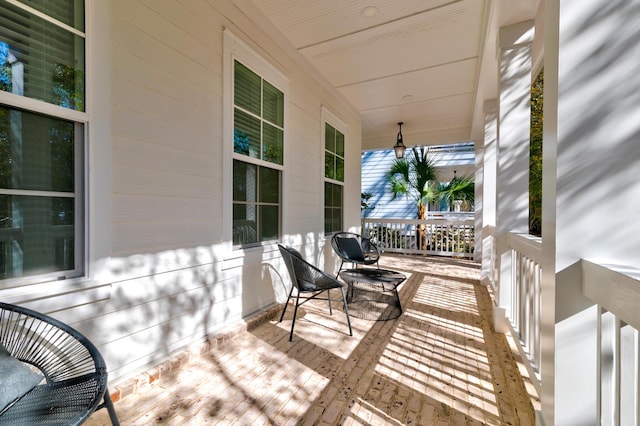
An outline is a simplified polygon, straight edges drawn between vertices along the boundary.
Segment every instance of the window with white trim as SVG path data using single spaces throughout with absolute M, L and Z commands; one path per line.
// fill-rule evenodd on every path
M 233 246 L 252 246 L 267 241 L 278 240 L 281 229 L 283 144 L 284 140 L 284 93 L 251 69 L 235 59 L 233 66 L 234 83 L 233 98 L 233 225 Z
M 324 195 L 324 228 L 325 234 L 331 234 L 342 230 L 343 224 L 343 214 L 344 160 L 344 146 L 345 138 L 343 133 L 339 131 L 328 123 L 325 123 L 324 135 L 325 143 L 325 172 Z
M 11 2 L 0 0 L 0 128 L 0 289 L 28 283 L 82 276 L 85 268 L 84 231 L 84 204 L 85 70 L 84 0 L 64 0 Z

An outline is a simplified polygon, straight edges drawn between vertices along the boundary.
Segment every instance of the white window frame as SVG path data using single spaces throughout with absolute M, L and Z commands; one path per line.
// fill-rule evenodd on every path
M 75 207 L 74 219 L 74 269 L 69 270 L 14 277 L 2 280 L 1 288 L 6 289 L 23 286 L 28 284 L 73 278 L 84 276 L 86 269 L 85 251 L 84 247 L 85 233 L 84 225 L 85 221 L 84 192 L 85 161 L 84 152 L 86 144 L 86 128 L 88 123 L 86 112 L 71 110 L 46 102 L 41 102 L 23 95 L 22 91 L 24 83 L 21 78 L 19 82 L 14 82 L 14 88 L 19 92 L 9 93 L 0 90 L 0 93 L 14 96 L 2 96 L 2 106 L 24 113 L 31 113 L 72 122 L 74 123 L 74 176 L 75 180 L 73 193 L 50 190 L 36 190 L 0 188 L 0 195 L 73 198 Z M 53 25 L 64 29 L 84 39 L 86 52 L 86 38 L 84 33 L 74 29 L 36 10 L 21 3 L 13 3 L 14 6 Z M 17 65 L 11 65 L 23 69 L 22 63 L 14 57 Z
M 321 227 L 324 236 L 331 235 L 335 232 L 328 232 L 325 228 L 325 215 L 324 213 L 326 205 L 325 194 L 325 183 L 330 183 L 342 186 L 343 190 L 342 209 L 342 222 L 344 228 L 345 220 L 345 192 L 347 176 L 347 155 L 348 125 L 335 114 L 325 106 L 323 104 L 321 112 L 321 153 L 320 157 L 322 161 L 321 174 L 321 185 L 320 192 L 322 200 L 321 205 L 323 213 Z M 325 155 L 326 151 L 325 147 L 326 123 L 344 135 L 344 177 L 345 181 L 327 178 L 325 175 Z
M 0 91 L 0 103 L 6 106 L 71 121 L 83 126 L 83 156 L 78 161 L 82 161 L 83 226 L 77 238 L 82 238 L 82 253 L 78 254 L 81 258 L 83 272 L 78 277 L 62 278 L 57 274 L 18 278 L 19 284 L 6 288 L 0 285 L 0 296 L 4 302 L 18 304 L 47 313 L 108 299 L 111 294 L 110 252 L 111 248 L 110 203 L 110 169 L 111 165 L 110 131 L 109 127 L 111 102 L 110 95 L 110 57 L 106 53 L 110 51 L 109 22 L 101 17 L 109 16 L 109 3 L 96 0 L 85 0 L 85 106 L 85 112 L 69 109 L 11 93 Z M 12 1 L 11 3 L 27 10 L 34 10 L 28 6 Z M 34 11 L 42 18 L 41 12 Z M 54 19 L 45 17 L 49 21 Z
M 225 28 L 223 35 L 223 143 L 223 237 L 226 248 L 240 253 L 245 251 L 258 249 L 266 243 L 260 241 L 255 245 L 244 247 L 233 247 L 233 160 L 237 159 L 244 162 L 266 167 L 280 171 L 281 179 L 279 240 L 285 232 L 284 227 L 286 220 L 286 208 L 287 180 L 286 167 L 288 155 L 288 130 L 289 124 L 288 113 L 289 79 L 267 60 L 229 30 Z M 284 94 L 284 123 L 283 146 L 283 161 L 282 165 L 236 153 L 233 149 L 234 111 L 234 101 L 233 97 L 234 85 L 234 64 L 236 60 L 243 64 L 279 90 Z

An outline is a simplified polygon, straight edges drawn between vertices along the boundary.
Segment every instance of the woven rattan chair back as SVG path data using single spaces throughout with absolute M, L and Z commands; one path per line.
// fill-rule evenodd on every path
M 286 303 L 284 305 L 280 320 L 282 323 L 290 299 L 294 299 L 295 303 L 294 308 L 294 313 L 290 332 L 289 341 L 292 341 L 294 327 L 299 306 L 313 299 L 327 300 L 329 305 L 329 313 L 332 314 L 330 290 L 339 288 L 349 329 L 349 334 L 353 336 L 344 288 L 346 285 L 303 259 L 299 252 L 292 248 L 278 244 L 279 249 L 290 276 L 292 284 Z M 326 291 L 326 297 L 319 297 L 325 293 Z
M 336 277 L 338 276 L 343 267 L 344 263 L 351 263 L 354 268 L 360 265 L 376 265 L 379 269 L 379 264 L 380 252 L 377 246 L 369 239 L 365 238 L 358 234 L 349 232 L 340 232 L 333 235 L 331 239 L 331 245 L 333 250 L 340 259 L 341 263 Z
M 44 377 L 43 382 L 6 408 L 0 415 L 0 425 L 80 425 L 97 409 L 107 408 L 112 424 L 119 424 L 107 387 L 107 369 L 103 358 L 95 346 L 78 331 L 55 319 L 32 310 L 10 304 L 0 303 L 0 342 L 11 356 L 37 369 Z

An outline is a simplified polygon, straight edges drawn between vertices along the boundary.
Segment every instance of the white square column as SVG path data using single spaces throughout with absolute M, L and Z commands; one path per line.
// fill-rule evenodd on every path
M 505 241 L 507 234 L 511 232 L 528 234 L 529 196 L 530 105 L 530 98 L 532 75 L 532 51 L 531 46 L 534 35 L 534 21 L 526 21 L 500 29 L 498 40 L 499 46 L 499 74 L 497 156 L 496 201 L 497 256 L 499 275 L 497 294 L 499 307 L 505 308 L 507 316 L 511 316 L 511 308 L 513 273 L 512 254 Z
M 476 232 L 476 238 L 477 244 L 481 245 L 480 251 L 481 257 L 481 283 L 485 285 L 495 285 L 496 278 L 495 274 L 496 262 L 496 238 L 495 240 L 497 186 L 496 182 L 497 172 L 497 142 L 498 126 L 497 101 L 493 99 L 484 102 L 483 108 L 484 118 L 484 141 L 481 149 L 477 149 L 476 160 L 478 167 L 476 174 L 476 186 L 479 179 L 482 185 L 475 187 L 481 196 L 476 198 L 476 215 L 480 216 L 481 224 L 475 227 L 482 232 Z
M 603 371 L 613 360 L 613 350 L 599 351 L 598 322 L 601 316 L 594 302 L 585 296 L 583 286 L 585 271 L 580 268 L 581 259 L 627 267 L 640 265 L 640 182 L 638 178 L 640 166 L 640 29 L 637 18 L 640 14 L 640 2 L 620 0 L 546 0 L 545 5 L 545 48 L 542 245 L 543 250 L 542 311 L 542 407 L 546 424 L 614 424 L 617 416 L 620 424 L 637 424 L 626 417 L 633 410 L 616 410 L 614 399 L 605 395 L 608 383 Z M 602 406 L 599 402 L 598 388 L 602 390 Z

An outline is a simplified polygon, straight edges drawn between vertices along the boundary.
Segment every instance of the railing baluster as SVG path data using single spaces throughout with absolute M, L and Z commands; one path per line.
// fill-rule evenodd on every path
M 474 221 L 472 213 L 463 216 L 452 214 L 450 218 L 420 220 L 416 219 L 386 219 L 362 218 L 363 233 L 367 232 L 370 237 L 375 237 L 378 244 L 383 251 L 419 254 L 432 254 L 450 256 L 462 256 L 468 258 L 473 258 Z M 462 217 L 456 220 L 455 217 Z
M 633 405 L 633 425 L 640 426 L 640 333 L 634 327 L 633 332 L 633 373 L 631 376 L 633 379 L 632 394 L 629 403 Z
M 638 371 L 638 330 L 627 324 L 621 320 L 620 337 L 620 378 L 619 421 L 621 425 L 638 425 L 637 413 L 638 409 L 637 401 Z
M 599 367 L 601 384 L 600 391 L 600 406 L 601 408 L 600 419 L 603 425 L 619 425 L 619 364 L 620 360 L 619 327 L 619 321 L 614 314 L 603 310 L 601 315 L 599 316 L 601 324 L 601 338 Z
M 500 282 L 499 286 L 506 286 L 497 290 L 505 295 L 506 300 L 500 302 L 509 306 L 500 306 L 505 309 L 512 328 L 519 339 L 519 348 L 523 356 L 528 360 L 527 367 L 534 383 L 540 393 L 540 385 L 539 366 L 541 365 L 540 334 L 541 309 L 540 305 L 541 271 L 541 239 L 517 234 L 507 234 L 506 241 L 511 255 L 510 266 L 510 273 L 504 276 L 504 282 Z M 491 238 L 492 260 L 501 255 L 495 252 L 496 248 L 496 237 Z M 497 262 L 493 261 L 491 274 L 494 278 L 498 268 Z
M 605 311 L 599 303 L 596 307 L 597 312 L 596 345 L 597 350 L 596 357 L 596 377 L 600 379 L 596 380 L 596 426 L 600 426 L 602 422 L 603 390 L 603 384 L 601 378 L 603 377 L 603 355 L 602 351 L 603 343 L 603 323 L 602 319 Z
M 640 344 L 639 340 L 640 320 L 637 308 L 640 304 L 640 269 L 634 266 L 606 264 L 591 260 L 581 259 L 583 294 L 594 303 L 597 308 L 596 396 L 596 418 L 593 423 L 599 425 L 640 425 Z
M 540 302 L 541 298 L 542 268 L 536 262 L 535 267 L 534 311 L 534 339 L 533 348 L 531 349 L 533 357 L 534 363 L 539 366 L 541 363 L 540 338 L 541 310 L 541 304 Z
M 620 411 L 621 389 L 621 325 L 620 318 L 616 315 L 614 315 L 613 333 L 614 333 L 613 341 L 614 349 L 614 364 L 613 381 L 614 385 L 613 390 L 613 425 L 620 426 Z

